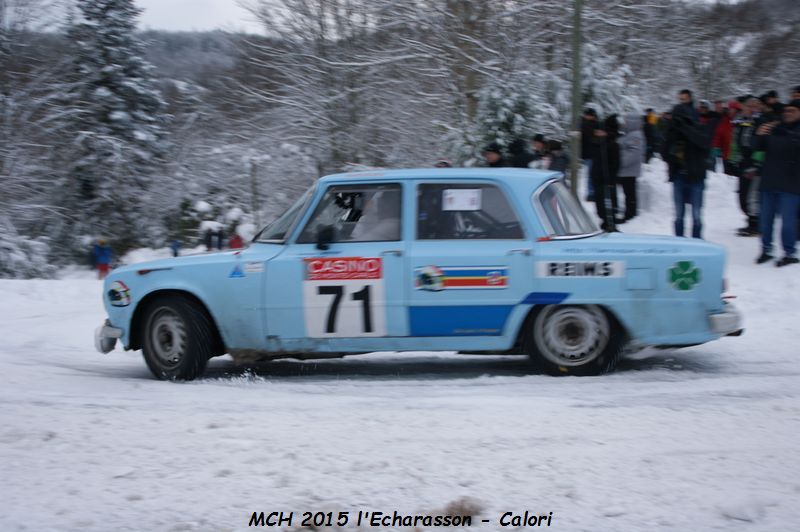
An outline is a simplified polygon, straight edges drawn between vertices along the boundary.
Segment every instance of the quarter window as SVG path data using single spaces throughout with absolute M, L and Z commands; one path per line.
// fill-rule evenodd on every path
M 423 184 L 418 187 L 417 221 L 417 240 L 458 239 L 523 239 L 524 235 L 520 222 L 502 190 L 494 185 L 484 184 Z
M 329 187 L 299 237 L 297 243 L 313 243 L 317 241 L 317 236 L 321 230 L 333 231 L 333 242 L 399 241 L 401 233 L 401 187 L 398 183 L 384 185 L 346 185 Z
M 598 232 L 597 226 L 562 181 L 554 181 L 546 186 L 534 199 L 542 213 L 542 222 L 549 236 L 565 237 L 574 236 L 581 236 Z

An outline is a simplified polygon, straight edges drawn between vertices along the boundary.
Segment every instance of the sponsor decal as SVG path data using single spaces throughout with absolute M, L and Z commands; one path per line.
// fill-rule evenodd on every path
M 111 306 L 122 307 L 128 306 L 131 302 L 130 289 L 121 281 L 114 281 L 109 289 L 108 294 Z
M 431 291 L 440 291 L 444 289 L 444 274 L 441 269 L 432 265 L 430 265 L 416 270 L 416 288 Z
M 264 269 L 264 264 L 261 262 L 246 262 L 244 268 L 244 273 L 263 273 Z
M 304 259 L 305 273 L 306 280 L 310 281 L 333 280 L 359 280 L 382 279 L 382 258 L 356 257 L 342 257 L 336 258 L 318 257 Z
M 616 278 L 624 276 L 625 268 L 625 263 L 621 261 L 571 261 L 567 262 L 555 261 L 542 261 L 537 262 L 536 271 L 537 277 L 595 277 Z
M 236 264 L 229 275 L 229 278 L 244 278 L 245 274 L 242 268 L 241 264 Z
M 384 290 L 384 284 L 381 259 L 368 257 L 315 257 L 302 259 L 305 275 L 303 286 L 303 301 L 306 335 L 311 338 L 346 338 L 387 336 L 387 314 Z
M 508 268 L 496 266 L 466 267 L 439 267 L 430 265 L 415 269 L 415 288 L 420 290 L 437 291 L 452 289 L 505 289 L 508 285 Z
M 679 261 L 673 265 L 668 272 L 668 280 L 675 289 L 683 291 L 687 291 L 692 289 L 697 284 L 701 281 L 701 270 L 694 265 L 692 261 Z

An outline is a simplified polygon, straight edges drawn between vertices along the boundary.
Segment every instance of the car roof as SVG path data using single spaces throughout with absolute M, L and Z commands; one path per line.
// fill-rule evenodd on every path
M 537 187 L 548 180 L 561 177 L 562 173 L 546 170 L 540 170 L 517 168 L 415 168 L 413 169 L 378 169 L 334 174 L 325 176 L 320 179 L 320 183 L 326 183 L 332 181 L 341 182 L 349 180 L 363 179 L 392 181 L 418 179 L 451 180 L 456 181 L 464 179 L 493 179 L 505 181 L 514 186 L 518 185 L 529 186 L 533 184 Z

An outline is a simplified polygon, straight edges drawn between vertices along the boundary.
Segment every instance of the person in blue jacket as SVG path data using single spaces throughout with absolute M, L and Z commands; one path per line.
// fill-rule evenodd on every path
M 113 255 L 111 248 L 107 243 L 105 239 L 99 238 L 93 247 L 91 255 L 93 264 L 98 273 L 98 278 L 102 280 L 106 277 L 110 270 L 110 266 L 112 261 Z

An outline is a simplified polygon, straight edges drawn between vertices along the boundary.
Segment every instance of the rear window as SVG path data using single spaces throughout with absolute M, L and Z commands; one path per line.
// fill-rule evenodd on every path
M 523 239 L 524 235 L 519 219 L 501 189 L 491 184 L 423 184 L 418 187 L 417 196 L 417 240 L 458 239 Z

